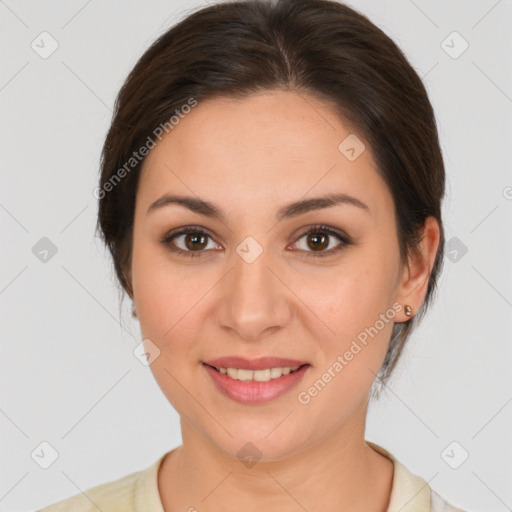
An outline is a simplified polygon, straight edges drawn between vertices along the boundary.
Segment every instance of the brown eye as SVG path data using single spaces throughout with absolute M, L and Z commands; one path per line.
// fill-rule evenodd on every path
M 294 245 L 305 256 L 314 256 L 319 257 L 328 256 L 333 254 L 352 244 L 348 236 L 326 226 L 321 225 L 319 226 L 314 226 L 300 236 L 298 240 Z M 195 257 L 200 256 L 213 250 L 222 250 L 222 247 L 215 243 L 210 234 L 200 228 L 186 227 L 174 232 L 169 233 L 160 240 L 163 245 L 171 251 L 186 256 Z
M 305 256 L 314 256 L 321 257 L 331 255 L 341 250 L 352 243 L 348 237 L 326 226 L 320 225 L 322 226 L 315 226 L 302 234 L 298 240 L 294 245 L 303 252 Z
M 307 242 L 308 246 L 314 250 L 322 250 L 329 246 L 329 235 L 322 233 L 315 233 L 307 235 Z
M 203 253 L 208 252 L 207 249 L 219 249 L 218 245 L 214 243 L 210 235 L 201 229 L 189 227 L 190 228 L 184 228 L 177 232 L 173 232 L 165 236 L 161 239 L 161 243 L 171 251 L 188 256 L 199 256 Z
M 206 248 L 206 241 L 205 243 L 207 237 L 201 234 L 196 233 L 192 233 L 184 235 L 184 243 L 187 249 L 194 250 L 198 249 L 198 250 Z

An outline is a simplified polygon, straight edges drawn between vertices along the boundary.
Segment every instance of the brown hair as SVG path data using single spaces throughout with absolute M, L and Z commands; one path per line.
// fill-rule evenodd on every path
M 438 221 L 441 232 L 440 244 L 429 280 L 426 297 L 419 311 L 406 322 L 394 324 L 389 348 L 377 380 L 386 381 L 394 368 L 412 328 L 424 315 L 434 292 L 443 261 L 444 234 L 441 218 L 441 206 L 445 185 L 445 174 L 434 113 L 421 80 L 396 44 L 365 16 L 339 2 L 328 0 L 246 0 L 220 3 L 193 12 L 158 38 L 140 58 L 124 83 L 116 99 L 113 118 L 102 150 L 99 195 L 98 228 L 112 255 L 116 274 L 124 290 L 133 298 L 130 282 L 126 275 L 131 264 L 132 239 L 135 199 L 140 172 L 144 159 L 134 159 L 134 153 L 148 143 L 158 127 L 164 125 L 188 103 L 218 96 L 241 97 L 259 91 L 277 88 L 311 94 L 329 103 L 343 119 L 369 142 L 381 176 L 387 184 L 394 200 L 402 264 L 411 251 L 416 251 L 426 217 L 432 216 Z

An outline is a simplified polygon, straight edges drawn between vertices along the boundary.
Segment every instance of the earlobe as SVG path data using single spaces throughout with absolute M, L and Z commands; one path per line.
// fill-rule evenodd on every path
M 413 311 L 417 312 L 423 303 L 428 289 L 430 275 L 434 264 L 438 249 L 440 240 L 440 231 L 438 222 L 434 217 L 430 216 L 425 220 L 421 240 L 416 249 L 410 252 L 407 263 L 405 267 L 397 298 L 404 306 L 404 315 L 403 322 L 410 319 Z

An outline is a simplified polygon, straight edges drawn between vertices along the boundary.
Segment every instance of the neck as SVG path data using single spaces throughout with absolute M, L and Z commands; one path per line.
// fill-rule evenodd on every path
M 207 438 L 182 421 L 182 432 L 183 444 L 170 452 L 163 461 L 158 477 L 158 485 L 165 512 L 177 510 L 198 510 L 202 512 L 231 511 L 260 511 L 305 510 L 337 509 L 352 512 L 363 510 L 386 512 L 391 492 L 393 473 L 393 462 L 373 449 L 364 441 L 364 428 L 365 414 L 356 425 L 345 425 L 327 438 L 284 459 L 273 461 L 262 459 L 253 465 L 247 465 L 238 459 L 222 451 Z

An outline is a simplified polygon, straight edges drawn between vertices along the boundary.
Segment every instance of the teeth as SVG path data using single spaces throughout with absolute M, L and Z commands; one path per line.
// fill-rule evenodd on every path
M 230 368 L 218 368 L 221 374 L 226 374 L 233 379 L 244 381 L 250 381 L 252 380 L 260 382 L 264 382 L 281 377 L 282 375 L 286 375 L 298 369 L 300 366 L 294 367 L 272 368 L 261 370 L 253 370 Z

